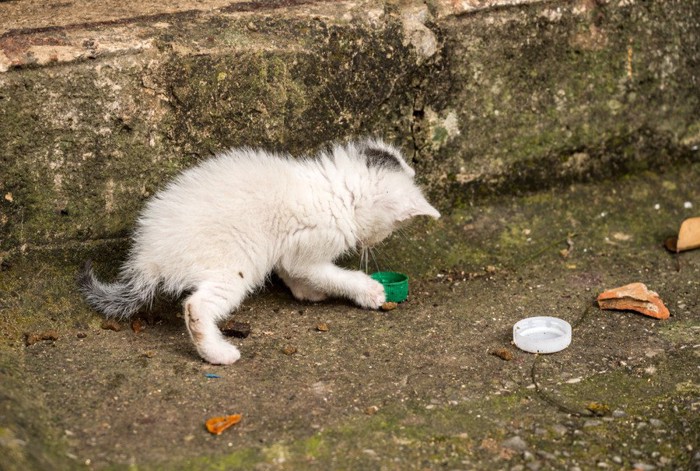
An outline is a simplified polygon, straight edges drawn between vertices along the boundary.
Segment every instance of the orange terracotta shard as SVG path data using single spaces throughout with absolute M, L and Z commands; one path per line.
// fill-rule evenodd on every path
M 234 414 L 234 415 L 215 417 L 208 419 L 205 424 L 208 431 L 213 434 L 220 435 L 223 431 L 236 424 L 241 421 L 242 415 L 240 414 Z
M 600 294 L 597 299 L 600 309 L 627 310 L 632 310 L 657 319 L 667 319 L 670 314 L 668 310 L 656 292 L 650 290 L 642 283 L 634 283 L 608 290 Z
M 700 217 L 695 217 L 684 220 L 681 226 L 677 237 L 671 237 L 666 240 L 665 245 L 668 250 L 676 253 L 697 248 L 700 248 Z

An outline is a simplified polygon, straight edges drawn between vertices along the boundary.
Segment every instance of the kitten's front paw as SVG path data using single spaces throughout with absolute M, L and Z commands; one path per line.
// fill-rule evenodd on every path
M 380 283 L 369 277 L 365 277 L 363 291 L 356 296 L 355 301 L 361 307 L 369 309 L 379 309 L 386 300 L 384 288 Z
M 234 363 L 241 357 L 239 350 L 234 346 L 225 341 L 210 342 L 204 342 L 200 345 L 197 345 L 197 349 L 201 357 L 209 363 L 219 365 L 229 365 Z

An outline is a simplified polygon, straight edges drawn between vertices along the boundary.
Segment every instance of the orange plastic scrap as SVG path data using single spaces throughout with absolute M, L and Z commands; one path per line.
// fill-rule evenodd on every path
M 208 419 L 205 424 L 208 431 L 213 434 L 220 435 L 223 431 L 236 424 L 242 419 L 242 414 L 235 414 L 233 415 L 215 417 Z

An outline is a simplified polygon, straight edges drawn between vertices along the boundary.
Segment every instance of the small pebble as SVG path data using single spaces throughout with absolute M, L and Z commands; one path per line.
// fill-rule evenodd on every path
M 398 306 L 398 304 L 394 302 L 386 302 L 380 306 L 383 311 L 390 311 L 396 309 Z
M 296 347 L 291 345 L 287 345 L 283 347 L 281 351 L 285 354 L 288 355 L 292 355 L 296 353 L 298 351 Z
M 520 436 L 514 436 L 510 438 L 505 440 L 501 444 L 502 447 L 510 449 L 517 451 L 524 451 L 528 448 L 527 444 Z
M 327 323 L 321 322 L 322 323 L 318 323 L 316 327 L 316 330 L 320 332 L 325 332 L 329 331 L 329 327 Z
M 613 417 L 618 418 L 625 417 L 626 415 L 626 413 L 622 410 L 616 409 L 618 410 L 613 411 L 612 414 Z
M 542 464 L 541 462 L 537 461 L 533 461 L 527 464 L 527 468 L 532 471 L 537 471 L 541 468 Z

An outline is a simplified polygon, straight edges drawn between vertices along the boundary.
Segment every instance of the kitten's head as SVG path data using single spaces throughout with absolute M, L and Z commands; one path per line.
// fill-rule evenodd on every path
M 373 246 L 389 236 L 396 228 L 417 216 L 429 216 L 437 219 L 441 214 L 428 203 L 421 190 L 414 181 L 415 173 L 407 164 L 398 149 L 379 140 L 368 139 L 354 144 L 354 154 L 359 163 L 366 167 L 368 178 L 367 184 L 363 189 L 363 196 L 356 206 L 356 215 L 358 223 L 360 243 L 364 246 Z

